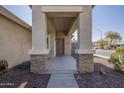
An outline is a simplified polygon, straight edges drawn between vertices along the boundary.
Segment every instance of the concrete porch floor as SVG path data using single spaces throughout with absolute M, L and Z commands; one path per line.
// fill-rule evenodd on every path
M 49 64 L 48 69 L 48 73 L 53 74 L 53 73 L 56 74 L 57 73 L 62 74 L 60 73 L 72 74 L 77 72 L 76 61 L 72 56 L 59 56 L 55 57 L 53 60 L 52 58 L 52 62 Z

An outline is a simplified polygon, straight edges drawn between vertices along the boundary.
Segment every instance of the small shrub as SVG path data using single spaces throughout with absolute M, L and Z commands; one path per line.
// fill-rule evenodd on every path
M 124 48 L 117 48 L 115 52 L 111 54 L 111 56 L 109 60 L 109 62 L 111 62 L 114 66 L 115 70 L 124 71 Z
M 6 79 L 8 74 L 8 62 L 4 59 L 5 60 L 0 60 L 0 76 L 4 79 Z
M 31 65 L 30 61 L 26 61 L 18 65 L 18 68 L 22 71 L 26 70 L 26 69 L 30 68 L 30 63 Z

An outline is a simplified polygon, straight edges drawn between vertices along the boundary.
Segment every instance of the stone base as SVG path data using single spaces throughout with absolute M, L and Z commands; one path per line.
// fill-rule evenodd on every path
M 47 68 L 48 56 L 46 55 L 31 55 L 31 72 L 41 74 L 47 73 Z
M 77 66 L 79 73 L 89 73 L 94 71 L 94 67 L 93 58 L 93 54 L 78 54 L 77 57 Z

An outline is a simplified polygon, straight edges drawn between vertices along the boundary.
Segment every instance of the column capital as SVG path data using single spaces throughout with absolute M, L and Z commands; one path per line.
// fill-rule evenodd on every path
M 49 49 L 37 50 L 32 50 L 34 49 L 30 50 L 29 49 L 28 54 L 33 54 L 37 55 L 44 54 L 49 54 Z

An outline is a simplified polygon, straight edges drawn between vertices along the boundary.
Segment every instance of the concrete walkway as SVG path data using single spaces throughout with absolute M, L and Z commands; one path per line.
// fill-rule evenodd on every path
M 70 73 L 68 74 L 72 73 L 76 73 L 77 69 L 76 64 L 76 60 L 71 56 L 60 56 L 62 57 L 57 57 L 54 59 L 52 61 L 48 68 L 48 73 L 52 74 L 53 73 Z
M 78 88 L 78 85 L 75 79 L 73 74 L 52 74 L 51 76 L 47 87 L 50 88 Z
M 76 61 L 73 57 L 69 56 L 65 56 L 61 57 L 56 57 L 53 61 L 51 65 L 49 67 L 48 72 L 52 74 L 51 75 L 50 79 L 48 83 L 48 86 L 46 87 L 51 88 L 78 88 L 78 86 L 73 74 L 76 73 L 77 70 L 76 65 Z

